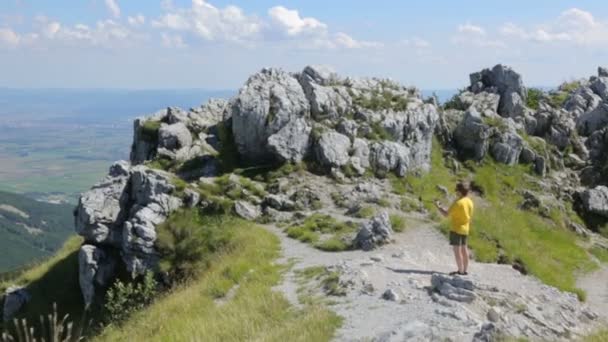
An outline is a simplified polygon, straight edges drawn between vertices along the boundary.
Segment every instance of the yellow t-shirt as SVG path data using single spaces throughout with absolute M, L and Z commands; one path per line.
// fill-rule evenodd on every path
M 455 233 L 463 235 L 468 235 L 469 233 L 470 224 L 473 213 L 473 208 L 474 206 L 472 200 L 468 197 L 463 197 L 452 204 L 448 211 L 448 216 L 450 221 L 451 229 Z

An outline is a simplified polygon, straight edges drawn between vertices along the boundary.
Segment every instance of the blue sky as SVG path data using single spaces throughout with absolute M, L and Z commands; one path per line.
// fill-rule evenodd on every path
M 467 82 L 469 73 L 499 63 L 509 64 L 523 74 L 527 85 L 551 86 L 567 80 L 592 75 L 599 64 L 608 64 L 608 4 L 601 1 L 477 1 L 388 1 L 318 1 L 136 0 L 3 0 L 0 4 L 0 62 L 2 73 L 0 86 L 17 87 L 116 88 L 188 88 L 237 89 L 250 74 L 263 67 L 276 66 L 295 71 L 308 64 L 329 64 L 342 74 L 361 76 L 383 76 L 428 89 L 462 88 Z

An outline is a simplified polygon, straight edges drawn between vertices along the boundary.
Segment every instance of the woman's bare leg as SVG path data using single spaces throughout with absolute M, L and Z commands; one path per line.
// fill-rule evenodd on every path
M 469 253 L 467 245 L 462 245 L 461 247 L 460 245 L 461 252 L 461 256 L 463 268 L 462 272 L 468 272 L 469 257 Z
M 458 272 L 463 272 L 463 264 L 460 246 L 453 246 L 453 249 L 456 262 L 458 268 Z

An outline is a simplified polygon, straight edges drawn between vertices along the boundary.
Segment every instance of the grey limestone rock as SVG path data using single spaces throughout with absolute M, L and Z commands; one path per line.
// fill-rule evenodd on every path
M 580 197 L 584 208 L 587 212 L 598 215 L 608 218 L 608 187 L 604 186 L 598 186 L 592 189 L 587 189 L 580 193 Z
M 279 131 L 292 120 L 298 118 L 308 118 L 310 114 L 310 105 L 298 80 L 287 72 L 277 69 L 262 69 L 262 71 L 251 76 L 233 101 L 231 109 L 232 115 L 232 129 L 238 150 L 241 155 L 251 160 L 262 159 L 269 159 L 273 156 L 268 150 L 268 138 Z
M 464 117 L 453 133 L 454 140 L 459 152 L 466 158 L 471 158 L 475 160 L 481 160 L 486 154 L 489 148 L 490 132 L 490 127 L 484 123 L 479 113 L 475 109 L 470 109 L 465 113 Z
M 393 232 L 390 221 L 389 216 L 387 212 L 382 212 L 382 213 L 373 218 L 366 223 L 362 224 L 356 237 L 353 243 L 354 247 L 367 251 L 371 250 L 382 244 L 389 242 L 392 238 Z
M 25 287 L 10 286 L 12 287 L 7 288 L 4 295 L 3 320 L 4 322 L 8 322 L 12 320 L 15 315 L 19 312 L 22 307 L 30 301 L 31 296 Z
M 85 305 L 85 307 L 89 307 L 95 299 L 96 289 L 102 289 L 109 285 L 108 283 L 114 274 L 116 262 L 115 258 L 110 254 L 106 252 L 102 249 L 93 245 L 83 245 L 80 249 L 78 254 L 79 270 L 79 282 Z
M 316 144 L 315 149 L 317 159 L 322 165 L 330 168 L 343 166 L 347 164 L 349 160 L 349 153 L 351 146 L 351 142 L 348 137 L 334 131 L 330 131 L 328 132 L 322 133 Z
M 261 211 L 259 207 L 248 202 L 244 201 L 236 201 L 234 204 L 234 209 L 236 214 L 242 218 L 248 220 L 255 220 L 261 216 Z
M 302 161 L 309 151 L 310 145 L 310 134 L 312 129 L 303 118 L 299 118 L 292 120 L 276 133 L 272 135 L 268 138 L 268 146 L 270 151 L 279 159 L 286 162 L 298 163 Z

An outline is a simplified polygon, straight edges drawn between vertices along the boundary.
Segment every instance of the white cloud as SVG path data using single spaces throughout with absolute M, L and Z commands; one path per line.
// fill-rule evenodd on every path
M 418 37 L 414 37 L 414 38 L 402 40 L 400 45 L 406 46 L 409 47 L 414 47 L 419 49 L 423 49 L 431 47 L 431 43 L 426 40 L 423 39 Z
M 277 6 L 269 9 L 268 14 L 274 24 L 286 34 L 289 36 L 306 35 L 324 35 L 327 31 L 327 25 L 316 19 L 311 17 L 306 17 L 302 18 L 297 10 L 290 10 L 282 6 Z
M 58 33 L 61 28 L 61 24 L 58 22 L 53 21 L 55 22 L 51 22 L 45 23 L 42 29 L 42 34 L 46 37 L 52 39 Z
M 112 15 L 113 17 L 118 18 L 120 17 L 121 12 L 120 8 L 117 3 L 116 0 L 105 0 L 105 4 L 107 8 Z
M 458 28 L 458 32 L 460 33 L 467 34 L 478 35 L 482 36 L 486 34 L 485 30 L 481 27 L 469 23 L 465 23 L 467 24 L 459 25 Z
M 219 9 L 203 0 L 192 0 L 192 4 L 191 8 L 175 8 L 171 5 L 170 11 L 153 22 L 153 26 L 166 29 L 189 32 L 207 41 L 223 41 L 242 42 L 254 38 L 261 30 L 261 23 L 256 17 L 245 15 L 241 9 L 235 6 L 228 6 L 223 9 Z
M 136 27 L 145 24 L 145 16 L 141 15 L 143 14 L 139 14 L 134 16 L 129 16 L 127 19 L 128 23 L 132 26 Z
M 13 47 L 18 45 L 20 41 L 20 36 L 11 29 L 9 28 L 0 28 L 0 43 L 4 45 L 9 45 L 7 46 Z
M 367 41 L 360 41 L 356 40 L 350 36 L 342 32 L 336 34 L 333 42 L 335 43 L 337 47 L 352 49 L 365 48 L 373 48 L 382 47 L 382 43 Z
M 162 34 L 161 32 L 161 41 L 163 46 L 169 48 L 183 48 L 187 47 L 183 39 L 180 35 L 174 34 L 174 35 L 163 32 Z
M 560 16 L 550 22 L 530 28 L 522 27 L 512 23 L 508 23 L 503 26 L 500 31 L 506 37 L 527 41 L 531 41 L 539 43 L 572 43 L 580 45 L 604 47 L 608 42 L 608 23 L 598 20 L 589 12 L 576 8 L 571 8 L 561 13 Z
M 475 25 L 468 23 L 457 26 L 457 34 L 451 38 L 451 42 L 456 45 L 463 46 L 470 46 L 486 48 L 505 48 L 506 44 L 500 40 L 489 38 L 485 29 L 480 26 Z

